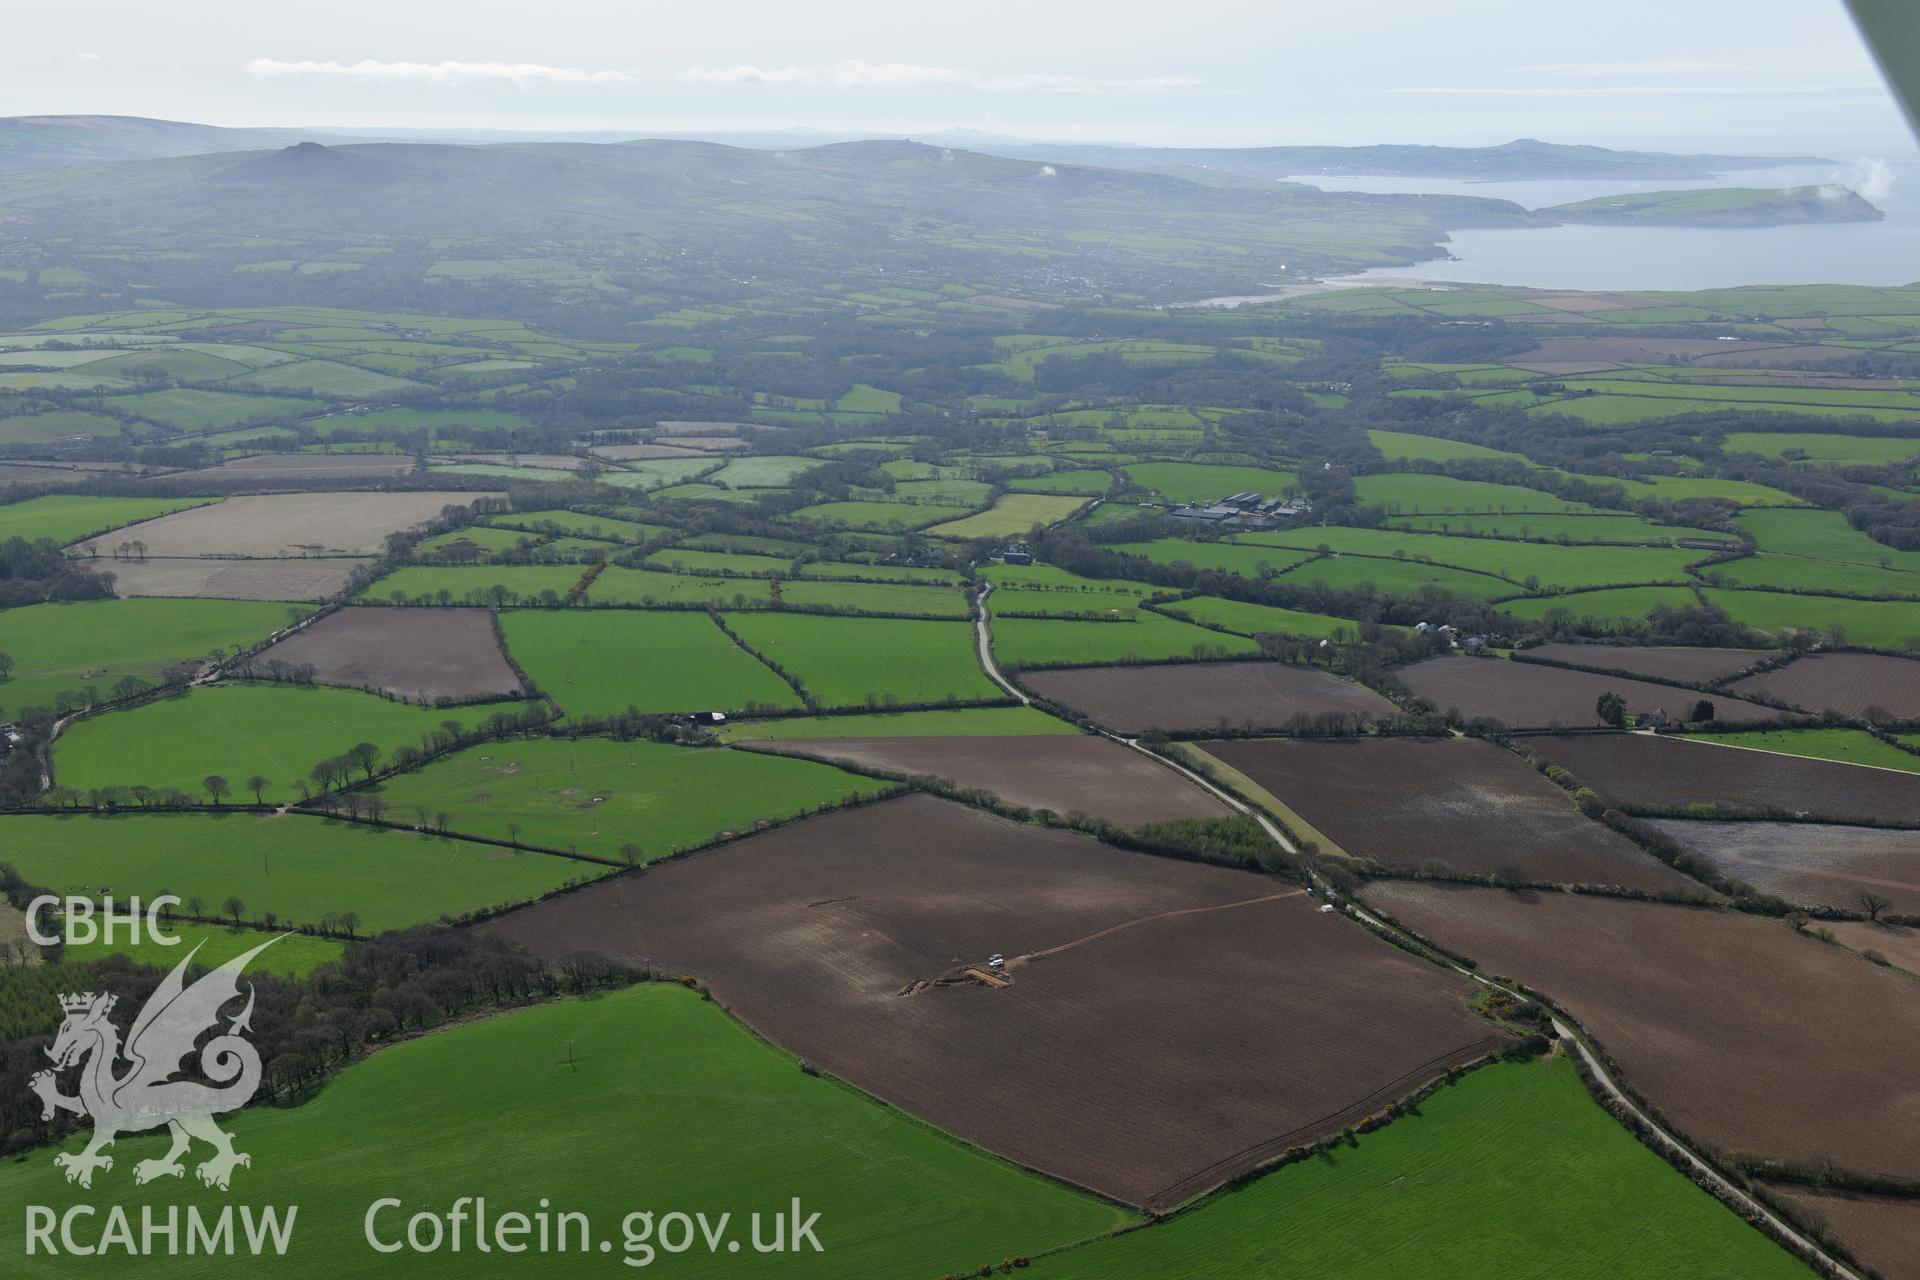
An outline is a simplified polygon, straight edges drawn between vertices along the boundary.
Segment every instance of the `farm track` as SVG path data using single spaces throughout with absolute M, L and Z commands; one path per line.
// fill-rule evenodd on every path
M 1603 1093 L 1644 1127 L 1639 1139 L 1662 1153 L 1685 1161 L 1687 1167 L 1750 1220 L 1765 1223 L 1770 1230 L 1842 1280 L 1866 1280 L 1857 1271 L 1845 1265 L 1736 1184 L 1664 1126 L 1655 1122 L 1623 1089 L 1587 1043 L 1578 1025 L 1557 1010 L 1550 1010 L 1554 1035 L 1574 1048 Z M 1267 815 L 1181 763 L 1162 757 L 1134 740 L 1102 732 L 1107 737 L 1161 761 L 1220 799 L 1236 812 L 1254 819 L 1265 833 L 1288 854 L 1297 855 L 1299 850 Z M 1424 943 L 1371 913 L 1356 902 L 1345 903 L 1352 917 L 1384 940 L 1425 956 L 1432 953 Z M 992 680 L 1027 705 L 1032 701 L 1006 678 L 993 663 L 985 599 L 992 586 L 982 593 L 975 623 L 982 666 Z M 1521 1002 L 1530 999 L 1520 992 L 1444 959 L 1444 966 L 1486 988 Z M 1310 870 L 1309 877 L 1327 903 L 1340 902 L 1335 889 Z
M 1175 909 L 1144 916 L 1115 925 L 1069 942 L 1018 956 L 1006 963 L 1009 968 L 1056 955 L 1141 925 L 1160 920 L 1223 911 L 1305 895 L 1303 888 L 1228 903 Z

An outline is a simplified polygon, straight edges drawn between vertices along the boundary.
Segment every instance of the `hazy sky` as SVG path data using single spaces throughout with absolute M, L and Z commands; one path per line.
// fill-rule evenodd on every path
M 1912 144 L 1839 0 L 1528 0 L 1199 1 L 976 0 L 932 6 L 822 0 L 626 0 L 330 0 L 315 4 L 264 4 L 257 0 L 97 0 L 88 4 L 14 6 L 0 44 L 0 114 L 109 113 L 246 124 L 680 131 L 801 126 L 898 134 L 966 127 L 1038 137 L 1194 143 L 1374 142 L 1491 143 L 1519 136 L 1620 145 L 1889 152 Z

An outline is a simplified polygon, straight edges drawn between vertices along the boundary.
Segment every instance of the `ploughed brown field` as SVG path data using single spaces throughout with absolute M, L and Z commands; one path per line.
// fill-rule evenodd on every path
M 521 691 L 520 683 L 499 647 L 490 611 L 473 609 L 393 608 L 367 607 L 340 609 L 262 652 L 252 663 L 257 671 L 273 662 L 314 665 L 318 683 L 380 690 L 406 698 L 471 698 L 489 695 L 510 696 Z
M 1920 913 L 1920 835 L 1912 831 L 1804 823 L 1656 820 L 1650 823 L 1691 852 L 1699 854 L 1727 875 L 1800 905 L 1828 905 L 1858 911 L 1858 892 L 1870 889 L 1892 899 L 1896 914 Z
M 291 601 L 319 601 L 341 593 L 354 567 L 373 563 L 372 558 L 314 558 L 300 559 L 245 559 L 149 558 L 143 561 L 98 561 L 102 571 L 115 574 L 114 591 L 120 597 L 180 597 Z
M 1860 952 L 1875 951 L 1894 964 L 1914 974 L 1920 974 L 1920 929 L 1913 926 L 1859 921 L 1824 921 L 1821 926 L 1831 931 L 1842 944 Z
M 1352 856 L 1369 858 L 1389 869 L 1411 871 L 1435 861 L 1458 873 L 1486 875 L 1511 865 L 1530 882 L 1601 884 L 1657 891 L 1683 891 L 1700 888 L 1623 837 L 1579 814 L 1570 796 L 1511 753 L 1485 741 L 1460 738 L 1381 738 L 1358 740 L 1251 739 L 1208 741 L 1199 746 L 1265 789 Z
M 1644 647 L 1590 644 L 1548 643 L 1520 651 L 1528 658 L 1605 671 L 1693 683 L 1709 683 L 1734 676 L 1773 655 L 1772 651 L 1724 648 Z
M 445 505 L 468 505 L 478 499 L 504 494 L 449 491 L 402 492 L 327 492 L 242 496 L 144 521 L 93 540 L 105 550 L 127 541 L 144 541 L 148 557 L 188 557 L 211 556 L 275 557 L 371 555 L 381 552 L 386 535 L 414 528 L 439 515 Z
M 1844 1170 L 1909 1178 L 1920 1177 L 1920 1084 L 1906 1067 L 1920 1057 L 1920 995 L 1914 979 L 1793 931 L 1783 923 L 1736 911 L 1558 893 L 1526 893 L 1402 881 L 1378 881 L 1364 891 L 1370 903 L 1489 974 L 1511 978 L 1547 996 L 1579 1021 L 1620 1066 L 1627 1082 L 1694 1140 L 1775 1159 L 1831 1159 Z
M 651 959 L 657 969 L 697 976 L 722 1004 L 771 1041 L 926 1121 L 1006 1157 L 1134 1206 L 1165 1207 L 1188 1199 L 1312 1137 L 1337 1131 L 1445 1070 L 1505 1043 L 1497 1031 L 1466 1008 L 1470 983 L 1381 942 L 1284 882 L 1247 872 L 1124 852 L 1066 831 L 1023 825 L 920 794 L 823 816 L 544 902 L 483 926 L 548 955 L 583 948 Z M 1010 984 L 998 989 L 961 975 L 1004 952 Z
M 1672 686 L 1533 663 L 1443 656 L 1400 668 L 1395 673 L 1409 691 L 1443 711 L 1454 709 L 1467 719 L 1491 717 L 1512 728 L 1597 727 L 1605 724 L 1595 708 L 1601 696 L 1611 691 L 1624 699 L 1629 713 L 1638 716 L 1659 710 L 1672 719 L 1687 720 L 1700 700 L 1711 702 L 1716 720 L 1738 723 L 1777 719 L 1781 713 L 1722 694 L 1708 694 Z
M 1726 812 L 1754 814 L 1784 813 L 1841 822 L 1885 822 L 1920 824 L 1920 776 L 1821 760 L 1725 747 L 1693 740 L 1637 734 L 1542 735 L 1524 740 L 1529 749 L 1566 769 L 1617 807 L 1639 810 L 1683 810 L 1693 803 L 1713 803 Z
M 1887 1280 L 1913 1280 L 1920 1275 L 1920 1200 L 1783 1186 L 1773 1186 L 1773 1193 L 1793 1206 L 1801 1216 L 1822 1219 L 1859 1262 L 1874 1269 Z
M 1400 713 L 1391 702 L 1361 685 L 1343 681 L 1318 670 L 1271 662 L 1231 662 L 1066 669 L 1022 673 L 1018 681 L 1035 692 L 1111 729 L 1132 734 L 1155 728 L 1178 730 L 1284 728 L 1298 716 L 1314 716 L 1325 712 L 1358 713 L 1370 719 L 1393 719 Z
M 1042 735 L 778 740 L 740 744 L 747 749 L 805 757 L 895 775 L 940 777 L 961 788 L 985 790 L 1015 805 L 1066 815 L 1077 811 L 1127 826 L 1185 818 L 1225 818 L 1233 816 L 1229 807 L 1173 769 L 1139 752 L 1099 737 Z
M 1763 693 L 1788 704 L 1812 712 L 1835 710 L 1852 717 L 1863 717 L 1869 708 L 1877 707 L 1900 720 L 1920 718 L 1920 661 L 1890 656 L 1848 653 L 1805 656 L 1779 669 L 1746 678 L 1728 687 L 1733 692 Z
M 235 459 L 195 473 L 197 478 L 213 480 L 244 479 L 321 479 L 336 480 L 379 479 L 407 475 L 415 469 L 415 459 L 407 455 L 338 453 L 334 454 L 285 453 L 260 455 Z

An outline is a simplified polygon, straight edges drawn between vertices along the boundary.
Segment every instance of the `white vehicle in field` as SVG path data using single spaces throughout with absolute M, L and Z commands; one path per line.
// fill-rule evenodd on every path
M 1003 954 L 996 953 L 991 956 L 987 963 L 987 967 L 991 970 L 999 970 L 1003 968 L 1005 963 Z

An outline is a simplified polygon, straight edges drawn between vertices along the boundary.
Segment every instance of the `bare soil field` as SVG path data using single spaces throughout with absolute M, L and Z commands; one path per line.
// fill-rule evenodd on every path
M 505 496 L 497 493 L 424 491 L 416 492 L 334 492 L 241 496 L 214 505 L 189 509 L 120 529 L 100 541 L 104 548 L 135 540 L 145 542 L 148 557 L 284 557 L 374 555 L 388 534 L 414 528 L 435 517 L 448 505 L 465 506 L 480 498 Z
M 344 453 L 328 454 L 286 453 L 261 455 L 235 459 L 194 474 L 217 480 L 256 478 L 265 481 L 288 479 L 319 479 L 349 481 L 359 479 L 384 479 L 410 474 L 416 466 L 412 456 L 368 453 Z
M 715 453 L 747 450 L 750 446 L 749 441 L 723 436 L 661 436 L 656 439 L 655 444 L 685 448 L 697 453 Z
M 142 562 L 99 562 L 99 569 L 116 574 L 115 593 L 122 597 L 148 596 L 303 601 L 318 601 L 339 594 L 355 566 L 373 563 L 371 558 L 336 557 L 301 559 L 148 559 Z
M 1873 1268 L 1888 1280 L 1913 1280 L 1920 1275 L 1920 1200 L 1863 1195 L 1798 1187 L 1774 1186 L 1773 1193 L 1794 1206 L 1801 1214 L 1825 1220 L 1832 1232 L 1860 1263 Z
M 1521 353 L 1502 362 L 1512 364 L 1524 362 L 1593 362 L 1636 363 L 1659 362 L 1674 356 L 1684 360 L 1711 354 L 1721 356 L 1788 349 L 1781 344 L 1744 341 L 1723 343 L 1714 338 L 1646 337 L 1620 336 L 1544 338 L 1534 350 Z
M 1920 1053 L 1917 981 L 1763 918 L 1738 912 L 1557 893 L 1527 893 L 1404 882 L 1375 882 L 1364 891 L 1369 902 L 1456 954 L 1468 956 L 1485 972 L 1514 979 L 1550 997 L 1586 1027 L 1621 1068 L 1627 1082 L 1689 1136 L 1722 1149 L 1781 1159 L 1833 1159 L 1842 1169 L 1910 1178 L 1920 1176 L 1920 1093 L 1909 1067 Z
M 1747 750 L 1694 740 L 1636 734 L 1550 735 L 1525 739 L 1524 746 L 1566 769 L 1618 808 L 1676 812 L 1696 803 L 1716 804 L 1725 812 L 1761 817 L 1771 814 L 1798 815 L 1837 822 L 1889 822 L 1920 825 L 1920 776 L 1823 760 Z
M 1834 709 L 1848 716 L 1863 717 L 1869 708 L 1878 707 L 1900 720 L 1920 719 L 1920 661 L 1883 655 L 1845 653 L 1804 656 L 1785 666 L 1730 684 L 1729 691 L 1761 693 L 1813 713 Z
M 470 698 L 519 694 L 521 684 L 501 651 L 488 610 L 372 607 L 340 609 L 262 652 L 253 662 L 257 670 L 274 661 L 313 665 L 318 683 L 379 690 L 409 699 Z
M 622 461 L 680 457 L 701 456 L 702 451 L 679 446 L 656 444 L 623 444 L 618 445 L 595 446 L 590 451 L 595 457 L 615 461 Z
M 585 947 L 651 960 L 659 969 L 698 976 L 720 1003 L 775 1043 L 893 1105 L 1005 1157 L 1135 1206 L 1179 1203 L 1315 1135 L 1336 1131 L 1442 1071 L 1503 1043 L 1493 1028 L 1466 1009 L 1467 982 L 1376 940 L 1338 915 L 1323 915 L 1291 885 L 1246 872 L 1126 853 L 1070 833 L 1020 825 L 923 794 L 822 816 L 502 916 L 482 927 L 549 954 Z M 996 988 L 961 976 L 995 952 L 1008 956 L 1007 985 Z
M 1920 928 L 1908 925 L 1846 921 L 1827 921 L 1821 926 L 1829 929 L 1842 944 L 1859 952 L 1874 951 L 1910 973 L 1920 974 Z
M 1920 835 L 1909 831 L 1803 823 L 1693 821 L 1662 819 L 1650 824 L 1727 874 L 1800 905 L 1818 904 L 1858 910 L 1858 892 L 1867 888 L 1893 899 L 1895 913 L 1920 912 Z
M 1353 856 L 1369 858 L 1392 870 L 1413 871 L 1435 860 L 1458 873 L 1486 875 L 1511 865 L 1532 882 L 1603 884 L 1670 892 L 1699 887 L 1621 836 L 1581 815 L 1567 794 L 1509 751 L 1475 739 L 1386 738 L 1367 740 L 1219 740 L 1198 744 L 1208 753 L 1252 779 Z
M 1142 753 L 1097 736 L 1048 736 L 1036 737 L 991 736 L 774 740 L 749 744 L 751 749 L 799 756 L 894 774 L 938 776 L 961 788 L 986 790 L 1013 804 L 1063 815 L 1078 811 L 1128 826 L 1184 818 L 1228 818 L 1233 811 L 1196 784 Z
M 1113 730 L 1130 734 L 1153 728 L 1172 730 L 1282 728 L 1295 718 L 1328 712 L 1357 713 L 1372 719 L 1394 719 L 1399 713 L 1392 703 L 1366 687 L 1338 679 L 1321 671 L 1271 661 L 1079 668 L 1022 673 L 1018 681 L 1035 692 Z
M 556 454 L 490 452 L 452 454 L 433 457 L 432 461 L 455 463 L 510 465 L 562 470 L 579 470 L 586 461 L 573 455 Z
M 1520 651 L 1529 658 L 1610 672 L 1703 684 L 1733 677 L 1773 655 L 1773 651 L 1722 648 L 1652 647 L 1550 643 Z
M 1828 905 L 1858 911 L 1857 894 L 1866 888 L 1893 898 L 1895 912 L 1920 911 L 1920 835 L 1910 831 L 1802 823 L 1655 820 L 1651 824 L 1690 851 L 1703 857 L 1727 875 L 1801 905 Z
M 1511 728 L 1600 727 L 1605 724 L 1595 709 L 1600 697 L 1611 691 L 1624 699 L 1629 713 L 1640 717 L 1659 710 L 1669 719 L 1686 720 L 1701 699 L 1712 703 L 1716 720 L 1738 724 L 1778 719 L 1781 713 L 1722 694 L 1706 694 L 1673 686 L 1531 663 L 1443 656 L 1402 667 L 1393 673 L 1415 694 L 1442 711 L 1455 710 L 1468 719 L 1491 717 Z

